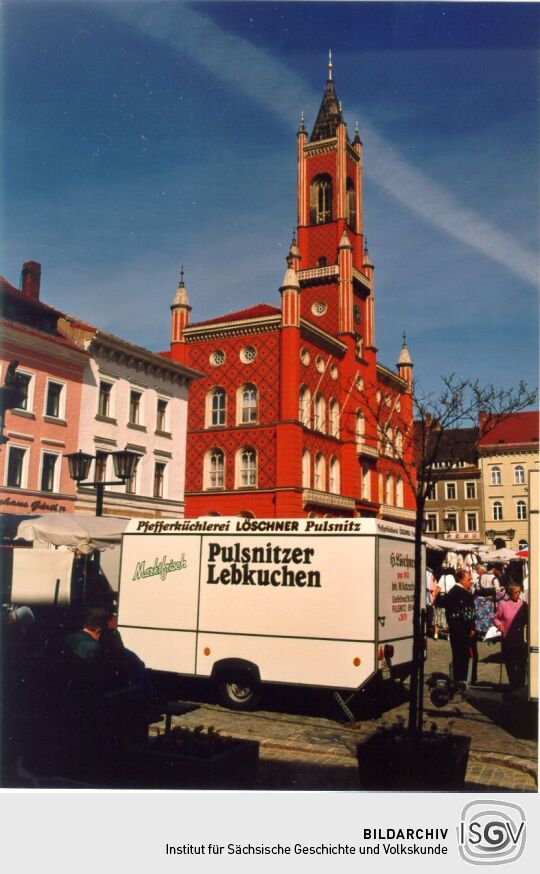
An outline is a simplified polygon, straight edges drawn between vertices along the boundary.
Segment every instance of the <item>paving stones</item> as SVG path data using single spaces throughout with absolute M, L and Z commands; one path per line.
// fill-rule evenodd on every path
M 313 713 L 298 712 L 293 700 L 292 712 L 263 710 L 252 713 L 236 713 L 207 702 L 201 703 L 198 708 L 173 720 L 173 724 L 213 726 L 224 734 L 260 740 L 260 769 L 256 789 L 283 790 L 358 790 L 356 743 L 373 732 L 379 724 L 392 722 L 396 716 L 407 717 L 407 700 L 403 701 L 376 719 L 360 719 L 354 723 L 341 722 L 323 715 L 325 708 L 312 708 Z M 466 791 L 482 792 L 489 791 L 537 792 L 537 721 L 535 708 L 524 697 L 509 704 L 499 694 L 483 701 L 467 696 L 463 701 L 459 696 L 441 711 L 432 705 L 426 688 L 425 715 L 428 724 L 434 722 L 440 731 L 450 726 L 453 733 L 471 735 L 471 750 L 466 778 Z M 497 648 L 480 643 L 478 677 L 480 683 L 499 684 L 501 674 Z M 429 641 L 426 677 L 433 671 L 447 671 L 451 656 L 448 641 Z M 294 698 L 299 699 L 303 693 L 297 689 Z

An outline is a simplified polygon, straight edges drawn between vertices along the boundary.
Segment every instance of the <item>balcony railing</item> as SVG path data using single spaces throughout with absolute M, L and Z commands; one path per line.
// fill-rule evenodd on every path
M 361 455 L 370 457 L 375 458 L 379 458 L 379 449 L 375 446 L 369 445 L 362 441 L 358 441 L 356 445 L 356 449 L 357 455 Z
M 335 276 L 339 275 L 339 269 L 338 265 L 330 265 L 328 266 L 320 267 L 298 271 L 298 277 L 299 281 Z
M 353 268 L 353 278 L 355 279 L 368 290 L 371 291 L 372 285 L 371 280 L 364 274 L 356 268 Z
M 315 504 L 317 505 L 342 509 L 354 510 L 356 501 L 352 498 L 343 496 L 336 494 L 313 489 L 303 489 L 303 501 L 304 509 L 308 504 L 312 505 Z
M 416 518 L 416 511 L 394 506 L 392 505 L 382 504 L 380 508 L 380 515 L 385 518 L 399 519 L 405 522 L 413 523 Z

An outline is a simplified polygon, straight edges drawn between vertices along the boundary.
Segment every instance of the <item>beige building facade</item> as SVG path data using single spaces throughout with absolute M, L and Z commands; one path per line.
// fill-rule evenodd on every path
M 483 486 L 485 537 L 487 543 L 492 543 L 495 548 L 507 547 L 513 550 L 529 546 L 529 514 L 530 510 L 529 473 L 539 467 L 538 424 L 538 411 L 514 414 L 508 417 L 479 441 L 479 462 Z

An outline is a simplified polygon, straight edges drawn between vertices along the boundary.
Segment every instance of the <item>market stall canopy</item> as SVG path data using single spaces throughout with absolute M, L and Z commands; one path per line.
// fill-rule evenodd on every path
M 474 553 L 478 552 L 478 546 L 470 543 L 466 544 L 457 542 L 453 540 L 441 540 L 424 536 L 422 539 L 428 548 L 439 551 L 463 553 Z
M 95 549 L 102 550 L 119 544 L 129 520 L 115 517 L 99 517 L 70 514 L 66 513 L 36 517 L 22 521 L 18 528 L 16 537 L 46 545 L 74 547 L 85 554 Z
M 511 561 L 523 561 L 524 557 L 517 552 L 507 548 L 503 548 L 496 550 L 492 550 L 488 547 L 484 547 L 480 549 L 480 554 L 483 561 L 487 562 L 496 563 L 498 562 L 503 563 Z

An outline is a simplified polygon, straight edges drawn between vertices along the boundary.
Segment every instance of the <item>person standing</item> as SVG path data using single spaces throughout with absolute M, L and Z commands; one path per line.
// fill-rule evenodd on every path
M 507 596 L 499 601 L 493 622 L 502 633 L 502 653 L 510 686 L 510 691 L 515 691 L 524 687 L 526 680 L 527 646 L 524 633 L 528 622 L 528 605 L 521 597 L 521 590 L 518 583 L 510 583 Z
M 446 613 L 452 652 L 452 662 L 453 678 L 455 682 L 467 681 L 469 661 L 472 658 L 472 682 L 476 681 L 476 667 L 478 659 L 477 648 L 477 637 L 475 621 L 475 610 L 474 597 L 471 591 L 472 581 L 470 571 L 463 569 L 456 571 L 456 583 L 444 597 L 443 601 Z
M 489 583 L 492 581 L 482 565 L 478 565 L 476 569 L 476 578 L 473 584 L 472 590 L 474 595 L 475 609 L 475 619 L 477 635 L 482 637 L 486 633 L 493 623 L 493 618 L 495 611 L 495 587 Z

